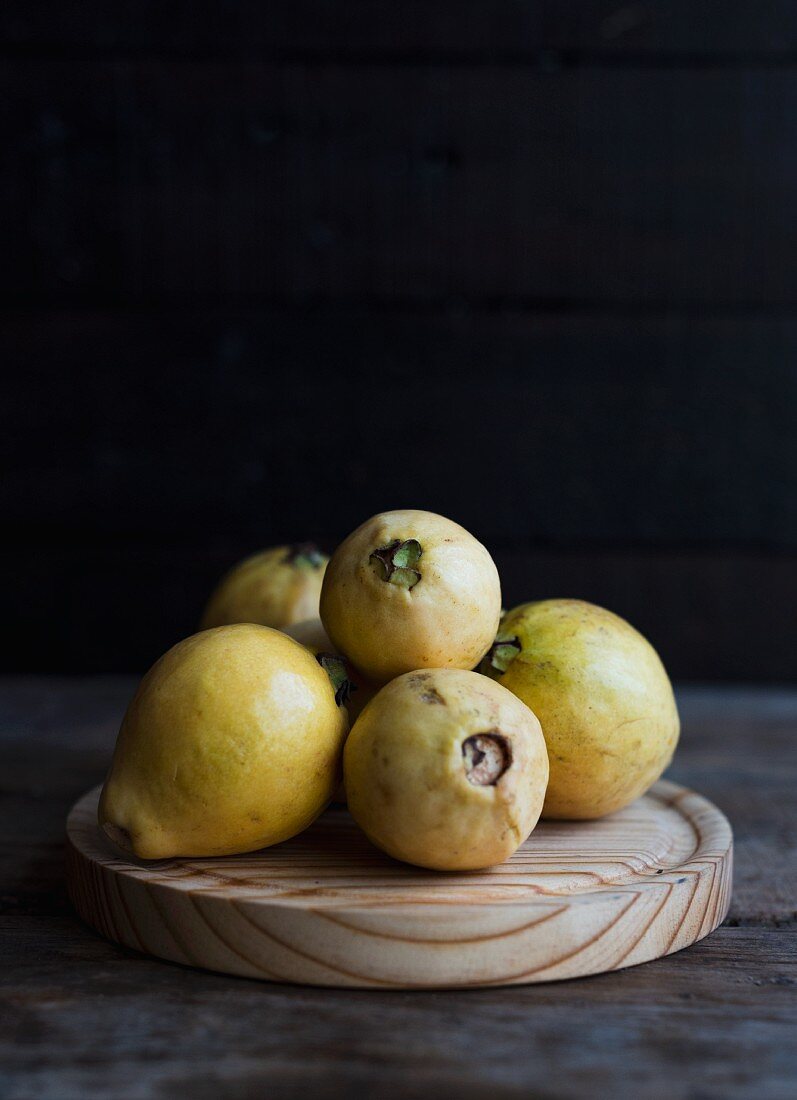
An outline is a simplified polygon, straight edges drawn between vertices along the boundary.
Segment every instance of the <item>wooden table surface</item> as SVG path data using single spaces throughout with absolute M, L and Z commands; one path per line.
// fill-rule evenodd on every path
M 135 683 L 129 677 L 77 679 L 9 678 L 0 683 L 0 774 L 2 782 L 0 905 L 0 1094 L 5 1100 L 109 1097 L 273 1098 L 298 1096 L 419 1097 L 594 1097 L 794 1099 L 797 1094 L 797 691 L 687 687 L 678 692 L 684 727 L 681 746 L 669 777 L 703 792 L 729 816 L 736 835 L 735 889 L 729 920 L 715 934 L 683 953 L 629 970 L 559 984 L 461 992 L 382 992 L 340 991 L 275 985 L 201 972 L 149 959 L 103 941 L 72 914 L 63 883 L 64 814 L 79 794 L 101 780 L 124 707 Z

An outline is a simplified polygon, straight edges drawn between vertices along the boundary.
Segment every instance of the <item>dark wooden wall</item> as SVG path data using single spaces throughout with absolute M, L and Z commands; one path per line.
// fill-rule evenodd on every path
M 473 529 L 495 551 L 509 603 L 546 595 L 579 595 L 607 604 L 646 630 L 677 677 L 780 680 L 797 678 L 797 5 L 786 2 L 531 0 L 340 0 L 57 3 L 5 0 L 0 12 L 3 357 L 11 380 L 0 410 L 4 464 L 1 561 L 5 585 L 7 669 L 136 670 L 193 627 L 208 586 L 236 557 L 264 543 L 313 536 L 330 545 L 374 510 L 410 504 L 442 511 Z

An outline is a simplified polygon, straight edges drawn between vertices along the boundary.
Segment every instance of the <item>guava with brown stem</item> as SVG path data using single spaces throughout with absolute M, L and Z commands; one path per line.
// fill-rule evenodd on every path
M 658 655 L 648 641 L 622 618 L 589 602 L 572 599 L 553 599 L 519 605 L 504 616 L 496 642 L 482 662 L 481 671 L 501 683 L 534 710 L 541 722 L 549 753 L 550 778 L 542 815 L 547 818 L 582 819 L 598 818 L 623 808 L 650 788 L 668 766 L 677 745 L 680 730 L 679 717 L 670 681 Z
M 437 514 L 418 510 L 399 510 L 377 514 L 350 534 L 335 551 L 327 568 L 321 594 L 320 611 L 322 622 L 335 648 L 345 654 L 368 679 L 381 684 L 401 674 L 421 668 L 451 668 L 472 669 L 489 647 L 497 630 L 501 608 L 500 582 L 495 564 L 486 548 L 461 526 Z
M 202 616 L 201 629 L 241 622 L 250 622 L 278 628 L 318 616 L 320 592 L 328 559 L 312 542 L 288 546 L 284 545 L 258 552 L 235 565 L 222 579 L 210 598 Z
M 531 833 L 541 813 L 548 777 L 548 758 L 540 724 L 528 707 L 504 688 L 477 673 L 453 668 L 409 672 L 391 681 L 376 694 L 352 728 L 344 750 L 344 773 L 350 813 L 372 842 L 394 858 L 426 868 L 451 871 L 474 870 L 497 864 L 508 858 Z
M 306 828 L 327 806 L 340 779 L 342 749 L 349 726 L 347 711 L 336 702 L 336 690 L 323 667 L 307 649 L 280 631 L 254 624 L 238 624 L 206 630 L 184 640 L 167 652 L 144 677 L 125 715 L 99 806 L 99 825 L 114 842 L 143 860 L 183 856 L 212 856 L 247 852 L 281 842 Z

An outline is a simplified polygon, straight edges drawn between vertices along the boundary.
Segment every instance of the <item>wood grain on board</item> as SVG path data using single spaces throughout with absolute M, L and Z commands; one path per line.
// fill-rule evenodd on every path
M 308 830 L 292 840 L 261 852 L 221 859 L 176 859 L 147 864 L 121 858 L 97 827 L 97 789 L 77 803 L 68 822 L 68 885 L 81 917 L 116 943 L 185 964 L 276 981 L 365 988 L 441 988 L 508 985 L 570 978 L 634 965 L 685 948 L 715 929 L 728 913 L 732 878 L 732 834 L 726 819 L 711 803 L 684 788 L 663 781 L 632 806 L 596 823 L 543 822 L 507 862 L 482 872 L 462 874 L 431 873 L 388 859 L 369 844 L 344 809 L 330 810 Z
M 254 1095 L 336 1097 L 353 1094 L 415 1100 L 431 1094 L 522 1100 L 534 1095 L 561 1100 L 603 1100 L 633 1094 L 656 1100 L 794 1100 L 797 1075 L 793 1035 L 797 1001 L 797 841 L 793 811 L 797 768 L 797 694 L 781 689 L 683 687 L 677 692 L 684 733 L 669 777 L 704 794 L 727 815 L 734 828 L 734 889 L 728 921 L 688 949 L 647 964 L 567 982 L 422 992 L 317 988 L 247 980 L 161 961 L 114 945 L 77 919 L 64 884 L 64 817 L 80 792 L 102 781 L 122 714 L 136 683 L 131 677 L 19 677 L 0 680 L 0 750 L 4 767 L 0 807 L 0 1061 L 12 1100 L 117 1097 L 123 1100 L 190 1095 L 197 1100 L 245 1100 Z

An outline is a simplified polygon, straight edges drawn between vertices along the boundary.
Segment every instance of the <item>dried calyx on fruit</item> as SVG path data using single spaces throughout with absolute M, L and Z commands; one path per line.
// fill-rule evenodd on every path
M 462 752 L 466 777 L 472 785 L 481 786 L 495 785 L 511 764 L 511 751 L 507 738 L 495 733 L 470 735 L 462 744 Z
M 503 636 L 499 634 L 486 656 L 486 661 L 497 671 L 502 673 L 506 671 L 510 664 L 519 654 L 522 648 L 519 638 L 515 636 Z
M 290 546 L 285 557 L 285 562 L 303 569 L 317 569 L 324 565 L 326 558 L 315 543 L 305 542 Z
M 349 677 L 345 660 L 338 655 L 327 653 L 318 653 L 315 658 L 327 674 L 334 689 L 336 704 L 341 706 L 347 703 L 353 692 L 357 690 L 357 685 L 353 683 Z
M 381 565 L 383 573 L 382 580 L 407 589 L 412 589 L 421 579 L 421 573 L 415 567 L 422 555 L 422 545 L 415 539 L 411 538 L 403 541 L 397 539 L 385 546 L 373 551 L 370 556 L 370 560 L 375 560 Z
M 549 768 L 543 733 L 534 714 L 501 685 L 473 671 L 439 668 L 400 675 L 381 688 L 359 715 L 344 746 L 344 776 L 350 813 L 372 842 L 393 857 L 424 867 L 450 871 L 472 870 L 494 866 L 511 856 L 533 829 L 542 808 Z M 428 696 L 432 691 L 441 702 L 430 707 Z

